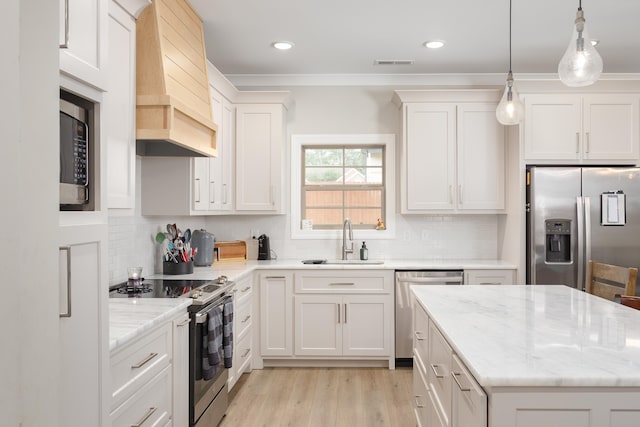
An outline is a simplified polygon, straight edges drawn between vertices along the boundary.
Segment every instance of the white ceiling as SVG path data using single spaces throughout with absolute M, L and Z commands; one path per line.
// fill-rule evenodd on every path
M 225 75 L 339 74 L 506 73 L 508 67 L 509 0 L 189 0 L 203 19 L 207 58 Z M 513 73 L 557 73 L 557 64 L 568 44 L 579 0 L 513 0 Z M 584 0 L 582 4 L 590 37 L 601 40 L 597 48 L 603 58 L 605 73 L 640 73 L 640 0 Z M 415 59 L 414 65 L 373 65 L 376 59 Z M 289 40 L 296 44 L 290 51 L 278 51 L 270 46 L 275 40 Z M 444 39 L 447 43 L 444 48 L 437 50 L 425 49 L 422 44 L 429 39 Z

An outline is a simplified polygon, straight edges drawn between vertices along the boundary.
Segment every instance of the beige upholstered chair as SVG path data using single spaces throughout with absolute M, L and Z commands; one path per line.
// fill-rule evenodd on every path
M 600 263 L 590 260 L 588 269 L 586 285 L 586 292 L 598 296 L 614 301 L 616 295 L 624 295 L 631 296 L 635 295 L 636 281 L 638 272 L 637 268 L 628 268 Z

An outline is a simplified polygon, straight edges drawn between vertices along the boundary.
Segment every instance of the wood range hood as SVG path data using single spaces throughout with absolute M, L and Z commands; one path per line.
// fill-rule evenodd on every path
M 186 0 L 153 0 L 140 16 L 137 22 L 136 107 L 136 126 L 137 154 L 144 156 L 204 156 L 217 157 L 216 131 L 218 126 L 213 122 L 204 43 L 202 20 Z

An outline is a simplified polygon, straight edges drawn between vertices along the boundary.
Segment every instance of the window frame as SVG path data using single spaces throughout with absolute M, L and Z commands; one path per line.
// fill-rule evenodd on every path
M 331 148 L 332 146 L 349 148 L 349 146 L 359 147 L 366 146 L 383 146 L 384 155 L 383 160 L 383 166 L 384 174 L 382 178 L 383 218 L 386 228 L 385 230 L 366 229 L 354 228 L 357 240 L 376 239 L 391 239 L 395 237 L 395 134 L 315 134 L 311 135 L 291 135 L 291 239 L 342 239 L 342 229 L 322 229 L 302 230 L 301 218 L 302 212 L 303 164 L 304 160 L 302 146 L 313 147 Z

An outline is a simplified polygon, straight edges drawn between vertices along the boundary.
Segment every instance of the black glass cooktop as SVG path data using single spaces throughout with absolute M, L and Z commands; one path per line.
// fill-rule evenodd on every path
M 109 292 L 109 297 L 116 298 L 176 298 L 210 282 L 211 281 L 205 280 L 177 279 L 144 279 L 141 286 L 134 288 L 128 286 L 128 282 L 125 282 L 111 286 Z

